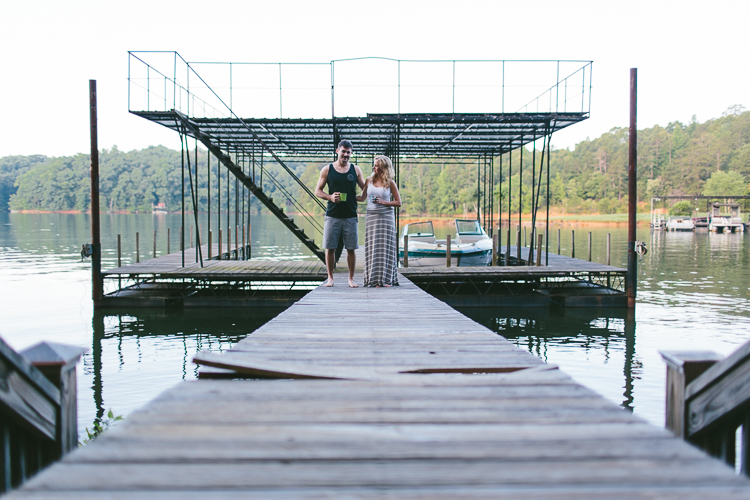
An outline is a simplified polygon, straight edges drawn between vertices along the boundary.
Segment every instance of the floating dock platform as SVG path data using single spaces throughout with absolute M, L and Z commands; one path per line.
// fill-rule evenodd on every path
M 186 252 L 185 267 L 179 252 L 102 272 L 106 294 L 101 305 L 114 307 L 225 306 L 258 307 L 291 305 L 325 280 L 327 276 L 324 265 L 318 260 L 204 260 L 202 267 L 195 257 L 195 248 Z M 496 306 L 627 307 L 627 301 L 624 293 L 625 269 L 550 253 L 548 266 L 524 265 L 473 267 L 417 267 L 399 268 L 400 273 L 421 288 L 453 306 Z M 529 249 L 524 247 L 521 251 L 521 262 L 527 262 Z M 511 249 L 511 262 L 518 262 L 516 248 Z M 357 262 L 361 266 L 364 257 L 360 255 Z M 546 261 L 546 254 L 542 252 L 542 262 Z M 202 253 L 207 256 L 207 246 Z

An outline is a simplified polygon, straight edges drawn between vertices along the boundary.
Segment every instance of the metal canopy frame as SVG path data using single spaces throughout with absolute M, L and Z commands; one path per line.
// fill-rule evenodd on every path
M 267 167 L 272 164 L 283 166 L 281 174 L 290 176 L 301 188 L 300 196 L 314 196 L 287 164 L 291 162 L 330 161 L 340 139 L 352 140 L 357 157 L 385 154 L 393 159 L 398 184 L 400 164 L 404 162 L 475 162 L 477 166 L 477 218 L 490 235 L 500 226 L 503 203 L 509 207 L 523 204 L 521 189 L 517 200 L 503 200 L 500 192 L 495 192 L 495 158 L 500 157 L 498 172 L 503 175 L 502 155 L 509 153 L 507 171 L 509 178 L 513 175 L 513 150 L 522 148 L 517 173 L 523 174 L 523 146 L 542 139 L 543 148 L 537 171 L 535 147 L 532 153 L 532 219 L 536 224 L 539 206 L 547 206 L 545 235 L 549 235 L 549 147 L 552 134 L 588 118 L 591 104 L 592 61 L 408 61 L 380 58 L 346 59 L 330 63 L 330 116 L 321 118 L 284 118 L 282 105 L 289 107 L 284 95 L 301 89 L 283 87 L 283 68 L 319 67 L 327 63 L 248 63 L 188 62 L 175 52 L 144 51 L 129 52 L 128 75 L 128 104 L 130 112 L 202 143 L 218 159 L 216 174 L 219 178 L 221 165 L 227 170 L 227 234 L 229 230 L 229 172 L 235 177 L 235 212 L 239 211 L 238 198 L 250 200 L 251 194 L 277 217 L 319 258 L 324 258 L 312 239 L 302 231 L 273 199 L 264 195 L 264 185 L 270 181 L 279 190 L 283 185 Z M 380 86 L 392 90 L 398 101 L 389 105 L 397 112 L 367 113 L 361 116 L 337 116 L 335 110 L 342 102 L 335 90 L 343 87 L 344 95 L 358 86 L 349 82 L 335 84 L 335 68 L 353 64 L 388 64 L 397 69 L 397 80 Z M 275 69 L 278 66 L 278 116 L 274 118 L 244 117 L 239 92 L 253 88 L 267 97 L 271 87 L 253 86 L 253 80 L 243 83 L 238 80 L 240 69 L 262 67 Z M 452 67 L 452 82 L 422 80 L 425 94 L 438 90 L 446 98 L 450 87 L 450 104 L 434 101 L 435 110 L 449 108 L 450 112 L 401 112 L 408 109 L 407 96 L 418 96 L 418 90 L 407 82 L 401 70 L 420 68 L 435 69 L 435 65 Z M 512 65 L 534 70 L 535 64 L 556 70 L 552 83 L 539 82 L 523 86 L 517 76 L 506 71 Z M 456 112 L 472 93 L 478 94 L 488 89 L 496 108 L 487 112 Z M 496 70 L 495 81 L 460 77 L 465 69 L 490 66 Z M 216 75 L 215 70 L 225 70 L 228 80 L 211 84 L 197 72 L 196 67 Z M 195 152 L 195 191 L 190 177 L 194 216 L 197 222 L 197 146 Z M 299 210 L 301 205 L 286 189 L 281 189 L 286 205 Z M 514 98 L 519 88 L 543 90 L 537 96 Z M 323 205 L 315 198 L 321 214 L 301 214 L 307 217 L 322 215 Z M 182 140 L 187 158 L 190 173 L 190 150 Z M 561 69 L 572 68 L 568 75 L 561 77 Z M 217 190 L 217 206 L 221 207 L 221 191 Z M 362 99 L 370 105 L 369 95 L 365 92 Z M 319 223 L 311 221 L 315 230 L 320 232 Z M 372 93 L 383 90 L 374 84 Z M 502 243 L 499 233 L 496 254 Z M 505 112 L 513 104 L 517 111 Z M 368 78 L 377 73 L 364 71 Z M 155 56 L 161 63 L 149 61 Z

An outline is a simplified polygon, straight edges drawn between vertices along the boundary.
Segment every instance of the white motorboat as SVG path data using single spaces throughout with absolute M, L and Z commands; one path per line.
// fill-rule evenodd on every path
M 407 224 L 403 229 L 399 245 L 399 260 L 403 263 L 404 247 L 403 249 L 404 236 L 408 235 L 408 267 L 441 266 L 446 266 L 446 258 L 447 240 L 436 240 L 431 220 Z M 491 263 L 492 255 L 492 240 L 476 220 L 456 220 L 456 235 L 451 240 L 451 266 L 486 266 Z

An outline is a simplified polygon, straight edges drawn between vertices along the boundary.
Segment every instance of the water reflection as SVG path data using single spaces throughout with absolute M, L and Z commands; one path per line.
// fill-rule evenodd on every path
M 84 358 L 84 374 L 91 377 L 95 413 L 85 420 L 89 422 L 103 415 L 116 403 L 119 414 L 129 412 L 131 406 L 137 408 L 153 397 L 150 387 L 156 387 L 156 393 L 179 381 L 198 377 L 198 367 L 191 362 L 195 353 L 205 350 L 220 352 L 230 347 L 281 312 L 284 308 L 246 309 L 242 308 L 171 310 L 144 308 L 120 312 L 108 310 L 93 312 L 91 352 Z
M 563 353 L 574 353 L 587 359 L 591 356 L 601 356 L 601 366 L 607 366 L 608 377 L 612 379 L 614 370 L 608 367 L 620 360 L 622 364 L 621 383 L 622 397 L 618 404 L 629 411 L 634 411 L 634 380 L 640 378 L 641 364 L 635 353 L 636 324 L 634 312 L 626 309 L 595 309 L 499 308 L 458 308 L 462 313 L 547 362 L 556 363 Z M 571 372 L 566 365 L 565 370 Z

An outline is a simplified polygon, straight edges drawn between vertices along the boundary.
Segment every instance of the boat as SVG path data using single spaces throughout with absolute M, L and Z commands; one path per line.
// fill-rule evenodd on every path
M 167 214 L 168 212 L 167 208 L 164 202 L 161 202 L 155 205 L 152 202 L 152 213 L 155 214 Z
M 734 203 L 724 204 L 714 203 L 710 215 L 709 230 L 713 232 L 744 232 L 745 226 L 742 221 L 739 204 Z M 721 208 L 727 208 L 728 210 L 722 213 Z
M 406 224 L 404 227 L 400 238 L 399 249 L 399 259 L 403 264 L 404 246 L 404 236 L 408 236 L 408 267 L 446 266 L 446 256 L 447 240 L 438 240 L 435 236 L 432 221 L 422 221 Z M 459 267 L 476 266 L 486 266 L 491 263 L 492 255 L 492 240 L 476 220 L 459 220 L 455 220 L 456 230 L 455 237 L 451 237 L 451 266 Z
M 690 216 L 673 216 L 669 217 L 666 223 L 666 229 L 669 231 L 694 231 L 695 227 L 695 223 Z

